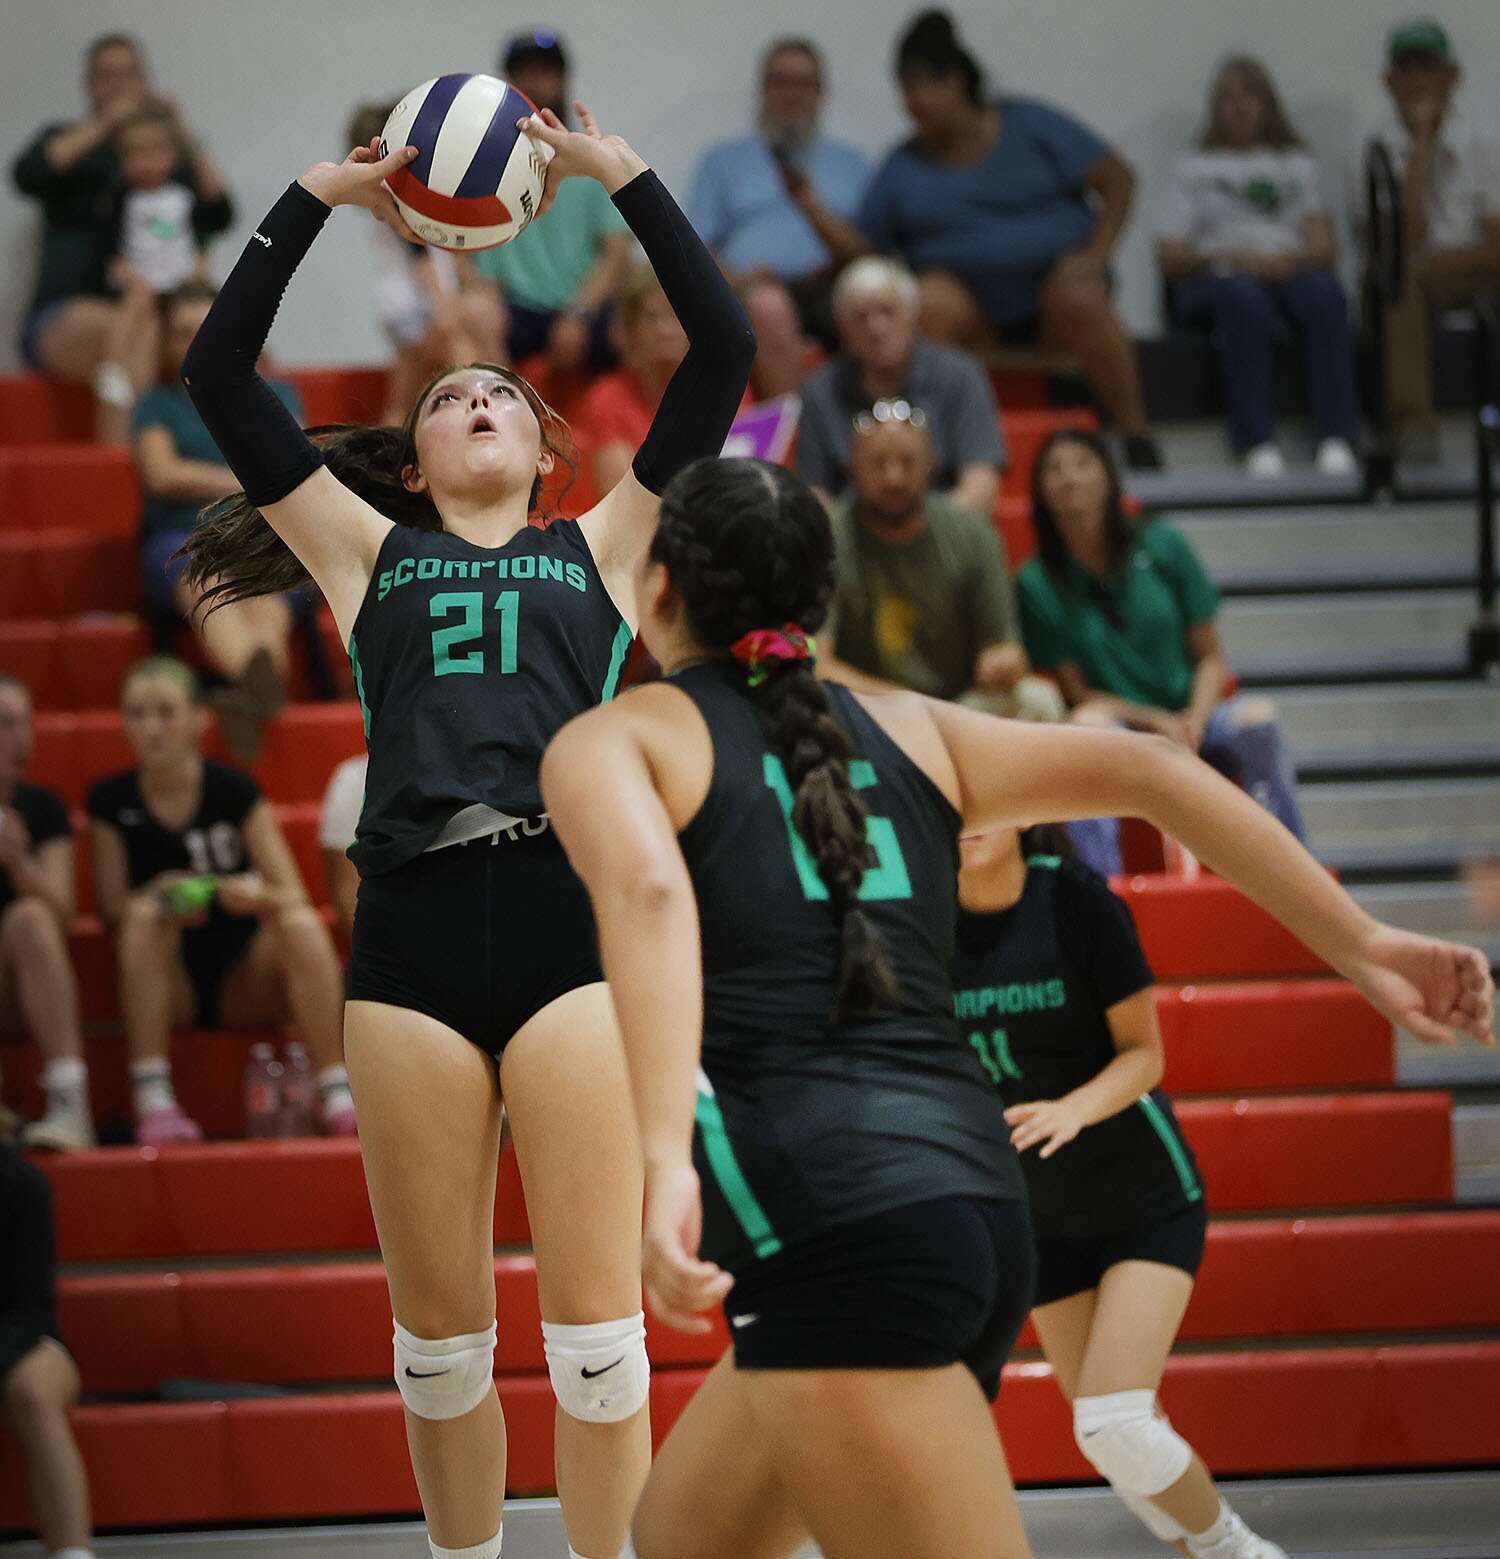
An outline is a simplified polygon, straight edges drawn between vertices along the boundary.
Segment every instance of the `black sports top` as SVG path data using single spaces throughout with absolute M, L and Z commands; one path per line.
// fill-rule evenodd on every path
M 876 856 L 861 891 L 862 906 L 881 933 L 901 986 L 901 1009 L 845 1025 L 832 1018 L 841 942 L 825 888 L 790 822 L 791 793 L 781 763 L 771 755 L 741 667 L 714 661 L 679 672 L 670 681 L 690 697 L 708 725 L 715 758 L 705 804 L 679 837 L 698 900 L 705 996 L 704 1032 L 694 1152 L 704 1189 L 704 1256 L 734 1270 L 838 1223 L 949 1194 L 1016 1200 L 1025 1194 L 1015 1156 L 979 1058 L 960 1042 L 953 1019 L 950 982 L 960 818 L 946 799 L 845 689 L 828 685 L 828 697 L 860 756 L 850 773 L 870 809 L 869 837 Z
M 1032 857 L 1021 899 L 1008 909 L 990 915 L 960 911 L 954 975 L 955 1006 L 963 1038 L 1000 1093 L 1003 1106 L 1061 1097 L 1095 1077 L 1117 1054 L 1105 1016 L 1110 1007 L 1154 984 L 1130 911 L 1096 873 L 1052 857 Z M 1119 1112 L 1085 1129 L 1046 1161 L 1032 1148 L 1021 1155 L 1037 1236 L 1085 1236 L 1120 1232 L 1170 1215 L 1202 1197 L 1202 1180 L 1164 1092 L 1156 1088 Z
M 542 814 L 538 767 L 548 742 L 569 719 L 614 695 L 633 636 L 606 590 L 579 524 L 560 520 L 545 529 L 529 525 L 500 548 L 484 548 L 450 533 L 394 527 L 385 538 L 348 646 L 371 752 L 364 806 L 350 857 L 365 876 L 390 871 L 419 856 L 455 814 L 476 803 L 522 819 Z

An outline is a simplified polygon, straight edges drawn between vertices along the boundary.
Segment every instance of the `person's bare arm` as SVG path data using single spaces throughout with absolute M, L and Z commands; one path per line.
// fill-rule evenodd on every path
M 97 819 L 90 819 L 92 873 L 94 882 L 94 900 L 97 913 L 107 926 L 117 926 L 132 895 L 127 856 L 124 843 L 118 829 Z M 148 885 L 140 892 L 150 893 L 153 885 Z
M 1020 1152 L 1037 1145 L 1040 1158 L 1048 1158 L 1085 1129 L 1128 1108 L 1160 1082 L 1164 1071 L 1164 1051 L 1153 988 L 1147 988 L 1108 1007 L 1106 1017 L 1116 1054 L 1091 1080 L 1056 1100 L 1040 1100 L 1011 1107 L 1005 1111 L 1006 1123 L 1012 1126 L 1012 1145 Z
M 1069 709 L 1075 716 L 1084 715 L 1094 722 L 1109 720 L 1140 730 L 1147 730 L 1185 743 L 1187 739 L 1186 725 L 1181 716 L 1157 707 L 1140 704 L 1120 696 L 1095 690 L 1087 682 L 1080 667 L 1074 661 L 1064 661 L 1051 669 Z
M 142 430 L 135 440 L 135 463 L 142 488 L 147 494 L 169 502 L 186 503 L 208 503 L 238 490 L 240 484 L 226 465 L 180 457 L 170 430 L 163 426 L 151 426 Z
M 1000 491 L 1000 476 L 996 467 L 988 461 L 969 462 L 959 468 L 957 483 L 945 496 L 954 505 L 989 521 L 994 514 Z
M 1157 240 L 1157 257 L 1160 270 L 1167 281 L 1176 281 L 1205 270 L 1211 262 L 1193 243 L 1186 239 L 1162 237 Z
M 784 185 L 791 200 L 832 255 L 838 268 L 876 251 L 856 224 L 832 212 L 820 200 L 809 178 L 799 170 L 786 164 L 778 162 Z
M 1336 231 L 1332 220 L 1326 212 L 1309 213 L 1301 225 L 1302 249 L 1294 258 L 1297 269 L 1327 269 L 1333 267 L 1337 259 L 1338 248 Z
M 1435 102 L 1418 107 L 1419 118 L 1412 128 L 1412 140 L 1401 188 L 1402 221 L 1408 254 L 1418 254 L 1425 248 L 1429 227 L 1429 207 L 1433 175 L 1439 148 L 1438 130 L 1441 118 L 1441 106 Z
M 243 894 L 238 893 L 229 885 L 243 882 L 244 878 L 227 877 L 221 884 L 220 899 L 232 913 L 268 914 L 299 907 L 308 904 L 308 896 L 293 854 L 269 801 L 261 798 L 246 817 L 242 830 L 251 876 L 258 880 L 258 891 L 252 892 L 247 883 Z
M 324 848 L 323 855 L 326 875 L 332 902 L 346 937 L 352 933 L 360 879 L 358 871 L 344 851 Z
M 596 490 L 603 494 L 609 494 L 630 474 L 632 460 L 635 452 L 631 444 L 618 440 L 611 440 L 592 450 L 589 456 Z
M 1208 721 L 1222 699 L 1229 679 L 1228 669 L 1215 623 L 1211 621 L 1188 628 L 1187 643 L 1194 666 L 1191 695 L 1185 714 L 1194 751 L 1200 746 Z
M 74 913 L 73 847 L 72 836 L 55 837 L 34 847 L 24 821 L 14 809 L 0 805 L 0 881 L 8 880 L 14 899 L 37 898 L 53 910 L 64 927 L 70 924 Z
M 1083 251 L 1106 263 L 1114 253 L 1128 220 L 1137 183 L 1137 177 L 1131 165 L 1112 149 L 1090 170 L 1084 180 L 1084 188 L 1095 197 L 1096 218 L 1094 231 Z

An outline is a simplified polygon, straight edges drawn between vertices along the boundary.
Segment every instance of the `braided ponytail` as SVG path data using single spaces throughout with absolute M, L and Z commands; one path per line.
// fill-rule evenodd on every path
M 833 542 L 827 517 L 812 491 L 784 469 L 751 460 L 704 460 L 687 467 L 666 488 L 651 557 L 667 566 L 695 634 L 706 647 L 727 651 L 746 634 L 774 623 L 793 621 L 813 633 L 823 624 L 832 592 Z M 873 857 L 866 830 L 867 811 L 848 774 L 853 749 L 808 658 L 759 662 L 748 691 L 765 727 L 769 749 L 781 762 L 792 794 L 791 823 L 817 868 L 839 926 L 842 946 L 835 1015 L 842 1022 L 899 1006 L 899 988 L 879 931 L 859 905 L 859 891 Z

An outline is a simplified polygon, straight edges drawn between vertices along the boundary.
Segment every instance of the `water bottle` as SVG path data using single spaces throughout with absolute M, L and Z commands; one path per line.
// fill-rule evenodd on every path
M 282 1085 L 283 1066 L 276 1058 L 273 1045 L 260 1041 L 252 1046 L 246 1071 L 244 1092 L 246 1137 L 251 1138 L 270 1138 L 281 1135 Z
M 309 1056 L 304 1044 L 294 1040 L 286 1045 L 284 1051 L 284 1072 L 281 1095 L 282 1131 L 286 1137 L 300 1137 L 312 1135 L 315 1128 L 315 1108 L 317 1089 Z

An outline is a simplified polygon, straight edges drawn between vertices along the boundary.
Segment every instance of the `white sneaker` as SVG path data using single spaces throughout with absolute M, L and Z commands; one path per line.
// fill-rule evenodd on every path
M 1319 474 L 1332 477 L 1350 477 L 1358 474 L 1359 466 L 1354 450 L 1346 440 L 1338 438 L 1325 438 L 1318 446 L 1315 462 Z
M 97 1140 L 92 1122 L 87 1116 L 77 1111 L 62 1109 L 49 1109 L 42 1118 L 23 1127 L 20 1134 L 23 1145 L 32 1149 L 60 1152 L 75 1151 L 97 1147 Z
M 1273 479 L 1283 476 L 1286 470 L 1285 460 L 1279 448 L 1272 442 L 1266 442 L 1249 449 L 1243 457 L 1243 468 L 1246 475 L 1255 480 Z
M 1288 1559 L 1286 1552 L 1277 1545 L 1253 1532 L 1234 1511 L 1228 1513 L 1229 1530 L 1213 1545 L 1202 1547 L 1190 1536 L 1187 1541 L 1190 1551 L 1201 1559 Z

